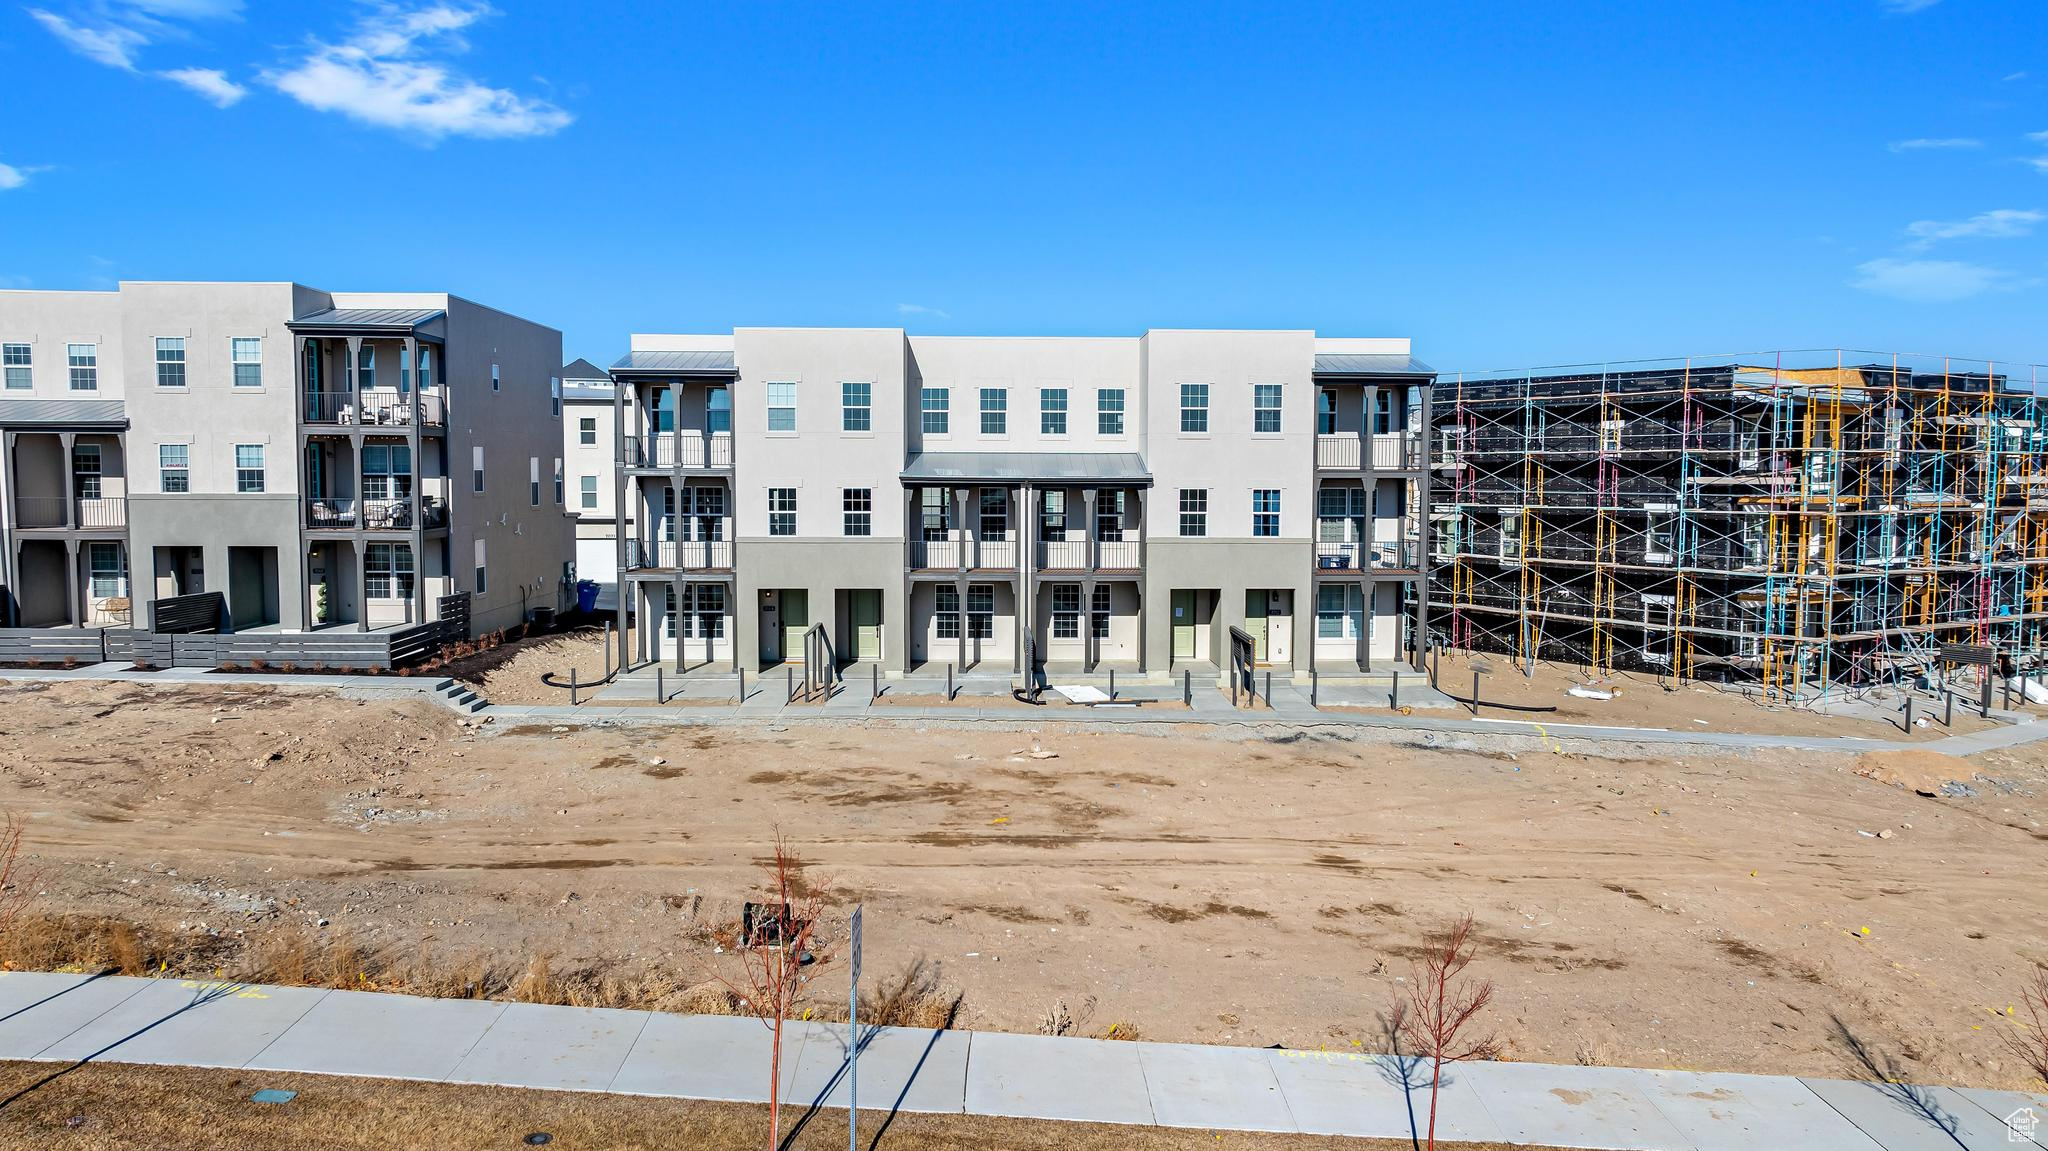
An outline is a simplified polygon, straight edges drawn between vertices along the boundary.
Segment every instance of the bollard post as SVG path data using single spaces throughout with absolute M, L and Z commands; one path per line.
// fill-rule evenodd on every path
M 786 702 L 793 702 L 795 697 L 794 686 L 794 677 L 793 668 L 786 665 Z
M 1481 673 L 1475 669 L 1473 676 L 1472 712 L 1475 717 L 1479 715 Z
M 609 680 L 612 670 L 612 654 L 611 631 L 612 624 L 610 620 L 605 620 L 603 627 L 603 645 L 605 678 Z
M 1269 709 L 1273 706 L 1271 690 L 1272 684 L 1272 674 L 1270 670 L 1266 673 L 1264 686 L 1266 703 Z
M 871 665 L 871 702 L 879 698 L 879 663 Z
M 1184 705 L 1191 708 L 1192 704 L 1191 671 L 1184 669 L 1183 674 L 1183 685 Z
M 1952 728 L 1954 696 L 1953 690 L 1944 689 L 1944 728 Z
M 657 672 L 655 697 L 657 704 L 665 704 L 664 675 L 662 666 L 657 663 Z
M 578 674 L 576 669 L 572 667 L 570 681 L 572 706 L 579 704 Z
M 1231 701 L 1234 708 L 1238 706 L 1239 701 L 1238 696 L 1239 696 L 1238 685 L 1239 677 L 1234 665 L 1230 673 L 1231 689 Z
M 1905 697 L 1904 718 L 1904 731 L 1910 735 L 1913 727 L 1913 696 L 1909 693 Z
M 1319 709 L 1319 669 L 1311 668 L 1311 709 Z
M 949 702 L 953 701 L 955 697 L 954 676 L 954 665 L 950 662 L 947 666 L 947 676 L 946 697 Z
M 1399 710 L 1399 702 L 1400 672 L 1397 666 L 1392 672 L 1392 679 L 1390 693 L 1390 709 Z
M 1115 682 L 1115 672 L 1113 668 L 1108 671 L 1109 684 L 1108 685 L 1108 693 L 1111 700 L 1114 701 L 1116 695 Z
M 746 699 L 745 678 L 744 667 L 738 668 L 738 700 L 743 705 Z

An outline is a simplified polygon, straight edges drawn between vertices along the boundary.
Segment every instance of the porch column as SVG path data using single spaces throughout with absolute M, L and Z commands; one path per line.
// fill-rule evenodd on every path
M 1419 671 L 1423 666 L 1429 635 L 1431 580 L 1431 488 L 1433 472 L 1426 456 L 1419 474 L 1419 529 L 1421 544 L 1418 559 L 1418 613 L 1416 638 L 1412 646 L 1415 666 Z M 1420 388 L 1420 435 L 1426 450 L 1432 435 L 1433 414 L 1432 403 L 1432 387 L 1425 385 Z
M 1376 417 L 1378 388 L 1374 385 L 1366 385 L 1362 390 L 1361 456 L 1360 467 L 1366 474 L 1367 486 L 1371 485 L 1375 437 L 1377 432 Z
M 1093 673 L 1097 663 L 1098 647 L 1093 625 L 1093 606 L 1096 583 L 1091 574 L 1083 579 L 1081 591 L 1082 607 L 1083 673 Z
M 73 627 L 82 626 L 84 621 L 81 610 L 80 581 L 81 574 L 78 568 L 78 552 L 79 542 L 74 538 L 67 538 L 65 542 L 66 554 L 66 589 L 68 620 Z
M 413 600 L 412 623 L 422 623 L 427 621 L 426 606 L 426 580 L 424 558 L 424 530 L 415 526 L 408 545 L 412 551 L 413 575 Z
M 673 577 L 670 585 L 676 606 L 675 621 L 677 634 L 675 644 L 675 670 L 680 674 L 684 671 L 686 645 L 685 596 L 687 586 L 681 574 Z M 711 662 L 710 642 L 707 637 L 707 665 Z
M 626 413 L 625 396 L 630 384 L 619 382 L 614 384 L 614 451 L 612 460 L 614 487 L 614 526 L 616 567 L 615 638 L 618 665 L 623 666 L 630 664 L 629 619 L 632 614 L 630 594 L 636 585 L 627 580 L 627 549 L 631 519 L 627 502 L 626 439 Z M 645 631 L 643 615 L 642 640 Z
M 78 520 L 73 457 L 76 433 L 62 431 L 59 435 L 61 446 L 61 465 L 63 479 L 64 509 L 63 527 L 75 530 L 78 526 Z
M 356 563 L 356 580 L 358 595 L 358 616 L 357 631 L 362 632 L 368 631 L 369 600 L 367 595 L 366 542 L 358 532 L 353 541 Z
M 1100 567 L 1098 528 L 1096 517 L 1097 490 L 1093 488 L 1084 488 L 1082 492 L 1084 511 L 1084 566 L 1086 570 L 1093 571 Z
M 727 591 L 727 626 L 732 645 L 732 670 L 737 676 L 741 669 L 740 646 L 737 629 L 740 584 L 736 576 L 726 585 Z
M 302 630 L 309 632 L 315 629 L 317 622 L 313 613 L 313 598 L 311 590 L 311 578 L 312 566 L 310 546 L 301 534 L 299 545 L 298 579 L 302 611 Z M 134 557 L 130 556 L 132 594 Z
M 409 403 L 411 415 L 407 426 L 417 430 L 421 414 L 420 389 L 420 376 L 417 371 L 418 339 L 409 335 L 402 340 L 400 382 L 403 387 L 406 382 L 405 364 L 412 366 L 412 385 L 401 398 Z
M 1357 661 L 1361 670 L 1370 671 L 1370 642 L 1375 613 L 1374 608 L 1376 597 L 1376 581 L 1369 575 L 1361 585 L 1362 609 L 1357 641 Z
M 13 431 L 0 432 L 0 548 L 4 548 L 4 555 L 0 555 L 0 580 L 9 591 L 7 595 L 0 598 L 0 624 L 17 627 L 13 603 L 20 587 L 16 571 L 18 559 L 13 527 L 17 508 L 15 466 L 14 460 L 18 433 Z
M 967 663 L 967 639 L 970 629 L 967 597 L 968 593 L 967 582 L 963 575 L 956 577 L 955 584 L 957 604 L 959 612 L 957 668 L 964 670 Z
M 949 490 L 953 507 L 953 530 L 948 534 L 958 540 L 957 570 L 963 572 L 969 567 L 968 552 L 970 538 L 966 518 L 967 488 L 956 487 Z M 963 656 L 965 630 L 963 626 Z M 963 625 L 965 607 L 963 599 Z
M 1013 602 L 1013 673 L 1024 673 L 1023 639 L 1028 620 L 1032 618 L 1028 596 L 1030 559 L 1027 555 L 1026 507 L 1027 484 L 1019 488 L 1005 488 L 1005 496 L 1014 547 L 1016 551 Z
M 348 336 L 346 340 L 346 361 L 344 366 L 345 390 L 357 408 L 355 423 L 361 424 L 362 419 L 359 372 L 360 352 L 362 340 L 360 336 Z

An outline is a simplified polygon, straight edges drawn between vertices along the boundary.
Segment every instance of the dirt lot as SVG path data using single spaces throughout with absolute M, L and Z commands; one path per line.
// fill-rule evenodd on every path
M 1600 757 L 1570 756 L 1512 736 L 1271 740 L 1189 725 L 1158 736 L 1067 731 L 1048 717 L 1040 735 L 851 726 L 655 732 L 538 727 L 472 731 L 438 708 L 246 689 L 62 684 L 0 687 L 0 807 L 25 814 L 47 909 L 85 911 L 231 941 L 304 928 L 397 951 L 522 962 L 546 952 L 557 971 L 661 969 L 697 981 L 720 963 L 715 926 L 734 917 L 775 827 L 802 847 L 839 902 L 865 901 L 869 971 L 886 972 L 922 957 L 965 993 L 961 1026 L 1032 1031 L 1059 1002 L 1079 1033 L 1235 1044 L 1380 1048 L 1378 1021 L 1426 930 L 1470 909 L 1485 938 L 1477 970 L 1500 985 L 1492 1018 L 1516 1059 L 1849 1075 L 1848 1036 L 1898 1062 L 1905 1078 L 2020 1087 L 2027 1077 L 2001 1043 L 2020 980 L 2048 957 L 2048 902 L 2041 899 L 2048 752 L 2030 749 L 1963 762 L 1911 751 L 1880 765 L 1887 780 L 1969 777 L 1973 795 L 1934 799 L 1858 773 L 1854 756 L 1609 746 Z
M 512 641 L 435 669 L 435 675 L 456 679 L 495 703 L 567 705 L 570 692 L 541 684 L 539 676 L 549 672 L 566 683 L 571 670 L 576 670 L 580 681 L 587 684 L 601 680 L 606 666 L 605 631 L 598 626 L 585 626 L 567 632 Z

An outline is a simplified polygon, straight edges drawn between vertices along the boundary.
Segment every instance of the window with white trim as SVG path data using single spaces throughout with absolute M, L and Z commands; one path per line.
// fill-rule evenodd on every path
M 1058 584 L 1053 587 L 1051 636 L 1055 639 L 1079 639 L 1080 586 L 1072 584 Z
M 550 398 L 551 416 L 560 417 L 562 413 L 561 381 L 559 377 L 550 377 Z
M 554 502 L 558 507 L 564 505 L 565 501 L 564 491 L 565 483 L 563 462 L 559 457 L 553 460 L 553 486 Z
M 409 446 L 405 444 L 384 444 L 366 443 L 363 449 L 361 482 L 363 498 L 370 501 L 405 500 L 412 496 L 412 463 Z
M 1068 390 L 1063 387 L 1042 387 L 1039 391 L 1039 403 L 1041 418 L 1041 434 L 1047 436 L 1066 436 L 1068 429 Z
M 159 452 L 160 491 L 172 494 L 189 492 L 189 444 L 160 444 Z
M 595 475 L 584 475 L 579 477 L 580 487 L 579 491 L 581 508 L 585 510 L 595 510 L 598 506 L 598 485 L 599 477 Z
M 1358 618 L 1362 595 L 1358 584 L 1331 582 L 1318 586 L 1316 598 L 1316 619 L 1317 637 L 1321 639 L 1356 639 L 1358 635 Z
M 67 344 L 67 354 L 70 391 L 97 391 L 97 345 L 89 343 Z
M 843 535 L 863 537 L 870 536 L 872 527 L 872 488 L 849 488 L 842 491 L 843 517 Z
M 1110 635 L 1111 608 L 1112 600 L 1110 587 L 1106 584 L 1098 584 L 1094 589 L 1091 605 L 1090 622 L 1092 636 L 1097 639 L 1107 639 Z
M 872 430 L 872 382 L 842 382 L 842 432 L 868 432 Z
M 263 385 L 262 358 L 262 339 L 257 337 L 232 337 L 231 342 L 232 384 L 237 388 L 257 388 Z
M 584 446 L 595 446 L 597 442 L 597 420 L 593 417 L 581 417 L 579 421 L 579 445 Z
M 1276 434 L 1282 431 L 1283 386 L 1278 384 L 1254 384 L 1253 388 L 1254 410 L 1253 432 L 1259 434 Z
M 921 432 L 927 435 L 944 435 L 949 433 L 950 393 L 947 387 L 921 387 L 920 395 Z
M 4 366 L 4 385 L 7 390 L 32 389 L 32 346 L 27 343 L 0 343 L 0 366 Z
M 376 373 L 376 358 L 374 346 L 365 345 L 361 347 L 358 359 L 358 383 L 360 389 L 367 390 L 375 387 Z M 404 382 L 404 373 L 401 373 L 401 381 Z
M 1183 537 L 1205 537 L 1208 505 L 1208 489 L 1179 489 L 1179 535 Z
M 796 384 L 792 382 L 769 382 L 765 389 L 767 408 L 767 432 L 796 432 Z
M 961 624 L 959 595 L 957 587 L 945 584 L 939 584 L 934 586 L 934 635 L 940 639 L 959 639 Z
M 236 489 L 238 493 L 259 493 L 265 491 L 265 471 L 264 446 L 260 444 L 236 444 L 234 448 L 236 471 Z
M 989 584 L 970 584 L 968 590 L 967 611 L 968 639 L 992 639 L 994 635 L 993 619 L 994 609 L 994 587 Z
M 100 444 L 74 443 L 72 457 L 74 493 L 80 500 L 96 500 L 102 498 L 102 456 Z
M 1007 388 L 979 388 L 980 433 L 984 435 L 1005 435 L 1007 430 Z
M 1179 429 L 1181 433 L 1197 434 L 1209 432 L 1209 385 L 1182 383 L 1179 387 L 1180 415 Z
M 723 540 L 725 508 L 725 490 L 722 486 L 704 485 L 689 489 L 693 496 L 697 541 L 718 542 Z
M 367 596 L 372 599 L 407 600 L 413 598 L 415 587 L 415 575 L 413 555 L 410 546 L 390 543 L 371 543 L 366 547 L 364 568 Z
M 473 445 L 472 461 L 473 481 L 473 493 L 481 493 L 485 492 L 485 474 L 484 451 L 483 444 Z
M 481 596 L 487 592 L 486 539 L 479 538 L 474 541 L 474 564 L 475 594 Z
M 769 536 L 795 536 L 797 528 L 797 496 L 795 488 L 780 488 L 772 487 L 767 490 Z
M 1097 391 L 1098 436 L 1120 436 L 1124 434 L 1126 397 L 1124 388 L 1104 388 Z
M 1252 536 L 1257 537 L 1277 537 L 1280 533 L 1280 489 L 1254 489 L 1252 493 L 1253 514 L 1252 521 Z
M 124 550 L 120 544 L 111 542 L 92 542 L 87 545 L 89 572 L 89 593 L 94 600 L 121 597 L 128 595 L 128 578 Z
M 492 362 L 490 371 L 491 377 L 491 389 L 494 393 L 500 391 L 501 385 L 501 380 L 500 365 Z
M 181 337 L 158 337 L 155 341 L 156 384 L 160 388 L 178 389 L 186 387 L 186 340 Z
M 529 457 L 529 468 L 530 506 L 538 508 L 541 504 L 541 485 L 539 463 L 539 457 Z

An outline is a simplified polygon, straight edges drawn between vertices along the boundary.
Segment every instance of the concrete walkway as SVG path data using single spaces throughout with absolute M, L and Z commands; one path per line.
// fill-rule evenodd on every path
M 787 702 L 781 681 L 761 685 L 749 676 L 746 701 L 734 704 L 730 688 L 717 701 L 664 707 L 648 705 L 631 706 L 595 701 L 580 705 L 479 704 L 474 716 L 502 724 L 696 726 L 813 723 L 906 723 L 921 726 L 991 726 L 1003 729 L 1035 729 L 1048 724 L 1104 725 L 1130 731 L 1199 723 L 1275 732 L 1416 732 L 1429 744 L 1462 735 L 1526 737 L 1541 747 L 1582 740 L 1751 749 L 1780 748 L 1852 752 L 1911 748 L 1967 756 L 2048 739 L 2048 723 L 2023 722 L 1919 743 L 1855 736 L 1783 735 L 1540 722 L 1431 710 L 1413 714 L 1333 710 L 1331 706 L 1349 702 L 1334 688 L 1325 693 L 1321 710 L 1309 703 L 1306 688 L 1274 681 L 1273 700 L 1233 707 L 1228 692 L 1208 683 L 1193 685 L 1193 707 L 1081 707 L 1054 702 L 1035 709 L 990 699 L 990 705 L 908 706 L 870 702 L 868 685 L 848 682 L 828 703 Z M 453 681 L 430 676 L 395 676 L 226 673 L 196 669 L 137 670 L 125 663 L 106 663 L 73 669 L 0 669 L 0 682 L 88 680 L 155 684 L 252 685 L 333 690 L 365 698 L 442 698 Z M 1156 685 L 1119 686 L 1119 699 L 1179 701 L 1179 690 Z M 1403 682 L 1403 703 L 1430 688 Z
M 750 1102 L 765 1102 L 768 1032 L 754 1019 L 408 997 L 377 993 L 156 979 L 0 972 L 0 1058 L 49 1062 L 53 1073 L 90 1061 L 248 1070 L 252 1091 L 270 1071 Z M 1412 1062 L 1365 1054 L 1125 1042 L 996 1033 L 874 1029 L 863 1039 L 859 1070 L 861 1109 L 1406 1139 L 1427 1123 L 1427 1070 Z M 1442 1094 L 1438 1134 L 1452 1139 L 1643 1151 L 1823 1148 L 1845 1151 L 2048 1151 L 2048 1121 L 2035 1139 L 2009 1135 L 2007 1118 L 2028 1109 L 2048 1120 L 2048 1095 L 1821 1079 L 1513 1063 L 1457 1065 Z M 783 1094 L 798 1107 L 846 1107 L 846 1026 L 797 1023 L 787 1029 Z

